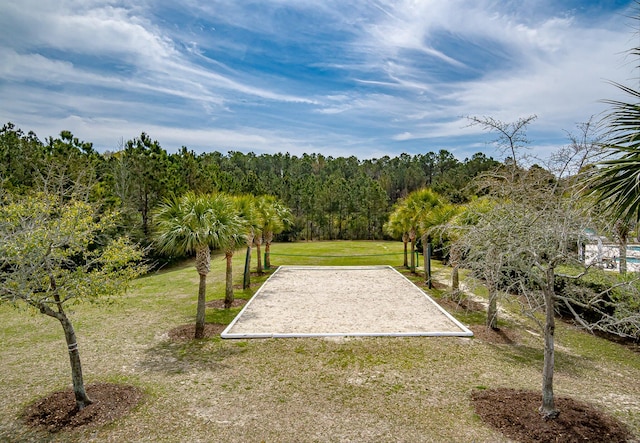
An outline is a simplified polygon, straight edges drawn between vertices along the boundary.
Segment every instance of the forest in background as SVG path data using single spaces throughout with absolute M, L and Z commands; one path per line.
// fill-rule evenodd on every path
M 238 151 L 197 153 L 183 146 L 178 152 L 170 153 L 143 131 L 139 137 L 125 141 L 114 151 L 97 152 L 91 142 L 81 141 L 68 131 L 62 131 L 57 138 L 49 137 L 41 141 L 33 131 L 25 132 L 11 123 L 6 123 L 0 132 L 0 178 L 4 191 L 21 194 L 40 185 L 63 190 L 71 185 L 88 187 L 90 199 L 110 209 L 118 209 L 123 215 L 122 231 L 145 246 L 151 244 L 152 210 L 165 199 L 192 191 L 199 193 L 223 192 L 233 194 L 273 195 L 289 207 L 293 215 L 293 225 L 280 235 L 280 240 L 379 239 L 384 238 L 383 227 L 395 202 L 426 185 L 453 203 L 465 203 L 476 193 L 468 184 L 480 173 L 494 168 L 500 163 L 480 152 L 461 161 L 446 149 L 414 155 L 402 154 L 396 157 L 385 156 L 377 159 L 359 159 L 353 156 L 336 158 L 316 153 L 298 156 L 287 153 L 267 154 L 244 153 Z

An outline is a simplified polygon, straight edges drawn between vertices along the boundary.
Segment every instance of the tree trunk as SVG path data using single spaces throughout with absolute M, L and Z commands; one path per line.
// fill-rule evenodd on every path
M 622 275 L 626 275 L 627 271 L 627 236 L 620 238 L 619 247 L 619 273 Z
M 206 281 L 207 275 L 210 269 L 210 250 L 208 245 L 200 245 L 196 251 L 196 268 L 199 274 L 199 285 L 196 316 L 195 335 L 195 339 L 203 338 L 204 336 L 206 300 Z
M 251 258 L 252 246 L 254 241 L 255 235 L 253 228 L 247 233 L 247 248 L 246 252 L 245 265 L 243 279 L 243 290 L 250 287 L 250 270 Z
M 258 236 L 258 237 L 255 238 L 254 243 L 256 247 L 257 259 L 257 273 L 261 275 L 262 273 L 263 275 L 263 269 L 261 251 L 261 244 L 262 238 Z
M 552 419 L 557 417 L 559 413 L 555 408 L 553 388 L 554 362 L 554 345 L 555 323 L 555 312 L 554 285 L 555 269 L 551 266 L 546 272 L 546 285 L 544 288 L 544 296 L 546 316 L 544 331 L 544 357 L 542 387 L 542 405 L 539 412 L 547 419 Z
M 206 282 L 207 274 L 199 274 L 199 285 L 197 305 L 196 319 L 195 332 L 195 338 L 199 339 L 204 337 L 205 320 L 206 302 Z
M 427 239 L 423 239 L 423 255 L 424 267 L 425 283 L 430 290 L 432 288 L 431 263 L 431 247 L 432 247 L 430 239 L 426 238 Z
M 81 410 L 92 403 L 85 390 L 81 364 L 77 342 L 74 329 L 71 323 L 63 312 L 60 312 L 60 316 L 57 317 L 59 320 L 63 328 L 68 349 L 72 374 L 72 380 L 77 409 Z
M 450 262 L 452 266 L 451 281 L 452 294 L 456 295 L 459 291 L 459 260 L 457 248 L 453 246 L 450 252 Z
M 458 263 L 454 263 L 452 266 L 451 280 L 452 294 L 457 294 L 460 292 L 459 281 L 459 267 Z
M 234 300 L 233 283 L 232 265 L 233 251 L 226 251 L 225 255 L 226 261 L 226 281 L 225 296 L 224 305 L 225 309 L 230 309 Z
M 272 242 L 273 238 L 273 232 L 266 232 L 265 235 L 265 267 L 269 270 L 271 266 L 270 257 L 270 246 Z
M 404 259 L 403 266 L 406 268 L 408 268 L 408 253 L 407 249 L 408 245 L 408 236 L 407 234 L 403 234 L 402 241 L 403 241 L 404 253 Z
M 246 252 L 245 264 L 243 282 L 243 289 L 245 289 L 249 288 L 251 283 L 250 274 L 251 254 L 252 250 L 251 246 L 248 246 Z
M 416 236 L 414 231 L 411 232 L 409 237 L 411 242 L 411 246 L 410 250 L 411 252 L 410 263 L 410 267 L 411 273 L 415 273 L 415 265 L 416 267 L 415 260 L 415 240 Z
M 495 284 L 492 280 L 487 283 L 487 287 L 489 295 L 487 310 L 487 315 L 486 324 L 487 328 L 494 329 L 498 329 L 497 323 L 498 319 L 497 300 L 498 296 L 498 292 Z
M 500 269 L 502 265 L 494 248 L 490 248 L 487 253 L 486 261 L 492 265 L 485 277 L 486 278 L 489 300 L 488 300 L 486 324 L 487 328 L 494 329 L 498 329 L 497 323 L 498 319 L 498 309 L 497 305 L 498 293 L 498 284 L 500 276 Z

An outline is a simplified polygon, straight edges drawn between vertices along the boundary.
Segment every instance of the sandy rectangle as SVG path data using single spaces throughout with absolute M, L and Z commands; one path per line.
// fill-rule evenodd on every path
M 472 336 L 472 332 L 453 318 L 419 288 L 390 266 L 346 266 L 342 267 L 282 266 L 275 271 L 222 334 L 222 338 L 308 337 L 315 336 Z

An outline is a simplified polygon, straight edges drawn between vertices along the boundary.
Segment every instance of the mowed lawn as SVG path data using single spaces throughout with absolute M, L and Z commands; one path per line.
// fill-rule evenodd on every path
M 198 276 L 191 260 L 137 280 L 127 295 L 110 304 L 77 306 L 73 314 L 86 382 L 112 382 L 136 385 L 146 393 L 143 402 L 127 416 L 100 428 L 53 434 L 28 429 L 18 417 L 26 405 L 54 391 L 71 386 L 67 353 L 60 325 L 48 316 L 0 306 L 0 441 L 227 442 L 380 442 L 507 441 L 501 434 L 483 423 L 475 414 L 469 397 L 474 390 L 503 387 L 538 390 L 541 384 L 542 338 L 534 326 L 513 308 L 502 327 L 516 330 L 517 344 L 493 344 L 478 338 L 423 337 L 323 338 L 239 340 L 206 339 L 175 343 L 168 339 L 168 330 L 194 321 Z M 640 435 L 640 355 L 624 347 L 590 335 L 558 321 L 555 393 L 588 402 L 625 422 L 636 435 Z M 272 264 L 345 265 L 388 264 L 402 266 L 402 242 L 286 242 L 272 245 Z M 224 297 L 224 259 L 219 253 L 213 257 L 208 283 L 208 300 Z M 208 309 L 207 322 L 228 324 L 241 308 L 226 310 Z M 481 314 L 451 310 L 463 323 L 472 326 L 482 322 Z M 234 259 L 235 285 L 241 285 L 245 251 L 238 251 Z M 255 277 L 251 290 L 236 290 L 236 298 L 250 298 L 267 276 Z M 434 270 L 444 282 L 449 270 L 434 263 Z M 438 301 L 445 290 L 428 292 Z

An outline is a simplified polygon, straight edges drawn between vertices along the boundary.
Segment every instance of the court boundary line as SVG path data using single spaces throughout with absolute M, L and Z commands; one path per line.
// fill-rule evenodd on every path
M 284 265 L 278 267 L 261 286 L 233 320 L 224 330 L 221 334 L 221 338 L 226 339 L 275 338 L 300 338 L 323 337 L 446 337 L 473 337 L 473 332 L 456 319 L 425 292 L 414 283 L 392 266 L 386 265 L 342 266 Z M 341 332 L 311 333 L 234 333 L 230 332 L 241 318 L 245 311 L 249 309 L 253 301 L 260 296 L 263 288 L 267 286 L 268 282 L 278 274 L 281 269 L 328 270 L 334 269 L 347 270 L 390 269 L 411 285 L 412 289 L 419 291 L 427 300 L 435 306 L 438 311 L 446 317 L 459 328 L 461 332 L 445 331 L 427 332 L 423 331 L 386 333 L 382 332 Z

